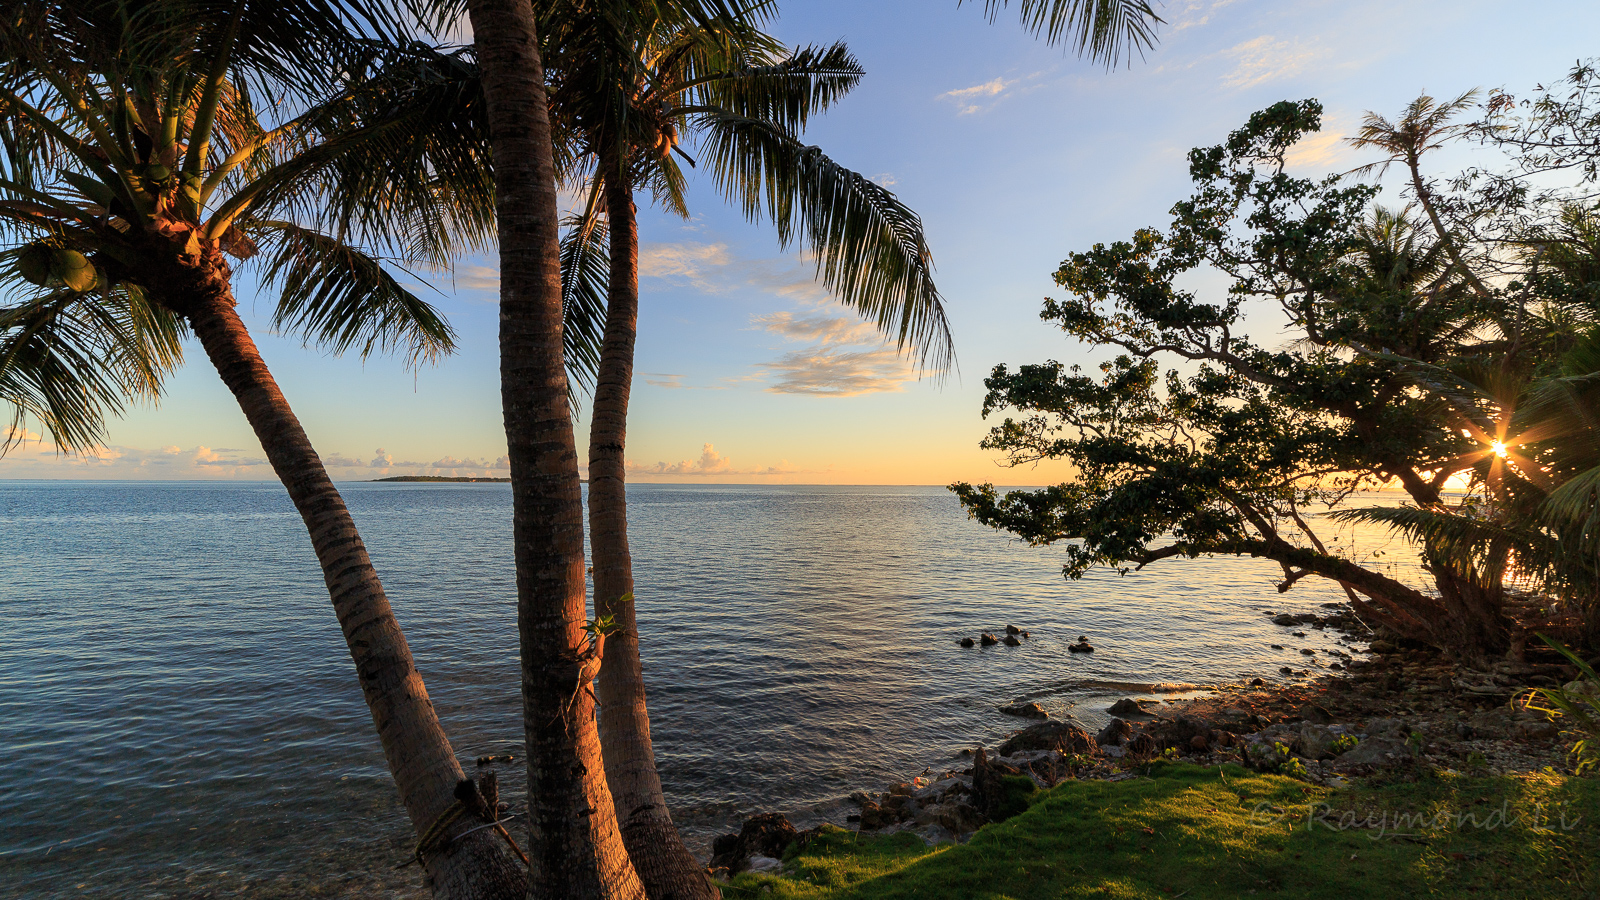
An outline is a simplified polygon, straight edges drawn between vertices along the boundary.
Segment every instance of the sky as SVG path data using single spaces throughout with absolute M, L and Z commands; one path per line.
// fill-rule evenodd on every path
M 789 0 L 771 31 L 791 47 L 845 40 L 868 72 L 857 89 L 809 127 L 806 138 L 839 162 L 887 186 L 922 216 L 955 341 L 957 367 L 942 375 L 920 371 L 868 326 L 830 299 L 796 249 L 782 250 L 771 227 L 748 222 L 703 179 L 690 177 L 691 221 L 640 205 L 641 313 L 627 458 L 635 482 L 711 483 L 947 484 L 955 480 L 1033 486 L 1071 477 L 1064 462 L 1009 468 L 978 444 L 993 423 L 982 419 L 983 379 L 993 367 L 1055 360 L 1091 366 L 1112 354 L 1080 345 L 1038 319 L 1054 271 L 1066 254 L 1169 222 L 1168 209 L 1190 192 L 1184 156 L 1191 147 L 1218 144 L 1253 112 L 1280 100 L 1315 97 L 1325 105 L 1324 130 L 1301 144 L 1289 162 L 1296 175 L 1342 172 L 1371 159 L 1343 142 L 1369 109 L 1391 117 L 1422 91 L 1448 98 L 1470 88 L 1503 88 L 1520 97 L 1600 51 L 1600 3 L 1559 0 L 1524 4 L 1465 0 L 1172 0 L 1156 7 L 1164 20 L 1155 49 L 1110 72 L 1028 36 L 1009 12 L 990 25 L 978 0 Z M 335 479 L 361 480 L 404 474 L 506 475 L 497 376 L 494 258 L 471 258 L 418 290 L 445 313 L 459 334 L 459 352 L 437 364 L 410 371 L 402 358 L 338 358 L 270 331 L 271 294 L 240 283 L 240 308 L 266 360 Z M 0 478 L 269 480 L 273 477 L 243 416 L 195 344 L 159 406 L 133 408 L 111 426 L 107 446 L 93 457 L 60 456 L 46 440 L 32 440 L 0 459 Z M 1255 339 L 1271 345 L 1282 324 L 1263 316 L 1250 322 Z M 1440 157 L 1441 174 L 1467 158 L 1454 150 Z M 1396 185 L 1387 185 L 1379 202 L 1402 205 Z M 586 445 L 587 421 L 576 423 L 580 458 Z

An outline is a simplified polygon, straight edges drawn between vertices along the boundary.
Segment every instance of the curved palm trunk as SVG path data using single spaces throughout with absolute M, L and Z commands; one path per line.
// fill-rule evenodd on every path
M 531 0 L 469 0 L 469 10 L 490 122 L 501 264 L 500 336 L 502 399 L 514 503 L 514 535 L 530 815 L 530 898 L 643 898 L 644 893 L 619 834 L 601 757 L 590 684 L 598 668 L 599 656 L 588 652 L 581 492 L 563 356 L 557 206 L 547 101 Z
M 619 629 L 608 638 L 604 662 L 597 682 L 604 763 L 624 841 L 650 900 L 718 900 L 720 893 L 683 842 L 670 817 L 654 760 L 639 649 L 627 524 L 625 476 L 626 421 L 630 396 L 638 311 L 637 223 L 630 185 L 614 173 L 607 178 L 606 193 L 610 248 L 610 266 L 606 323 L 593 402 L 589 448 L 589 519 L 597 615 L 612 615 Z
M 216 257 L 166 283 L 172 307 L 185 316 L 228 389 L 232 392 L 307 527 L 393 778 L 419 839 L 456 804 L 454 790 L 464 775 L 413 662 L 407 643 L 347 508 L 236 312 L 225 263 Z M 475 825 L 469 818 L 460 818 L 439 836 L 438 848 L 424 854 L 428 881 L 435 897 L 451 900 L 498 900 L 522 895 L 527 877 L 521 864 L 493 830 L 478 831 L 459 840 L 448 840 Z

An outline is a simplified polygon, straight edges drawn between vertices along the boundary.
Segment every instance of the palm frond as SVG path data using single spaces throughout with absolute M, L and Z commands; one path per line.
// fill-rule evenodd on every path
M 695 110 L 711 170 L 721 190 L 752 220 L 771 219 L 784 246 L 797 241 L 815 256 L 820 279 L 843 303 L 857 310 L 933 371 L 945 371 L 953 362 L 953 344 L 942 300 L 933 280 L 932 259 L 919 217 L 886 188 L 834 162 L 817 147 L 805 145 L 777 124 L 709 107 Z
M 1113 67 L 1156 44 L 1156 26 L 1164 22 L 1145 0 L 1020 0 L 1017 4 L 1022 26 L 1031 34 L 1044 37 L 1049 44 L 1064 44 L 1074 54 Z M 985 0 L 985 12 L 991 22 L 1010 4 L 1008 0 Z
M 301 116 L 308 139 L 261 148 L 271 159 L 250 183 L 237 185 L 235 195 L 249 218 L 289 219 L 352 243 L 384 248 L 409 263 L 445 268 L 460 253 L 488 248 L 494 232 L 494 199 L 487 119 L 476 67 L 468 50 L 446 53 L 415 46 L 404 48 L 373 48 L 358 80 L 343 94 Z M 214 227 L 223 227 L 221 209 Z
M 141 291 L 116 289 L 99 296 L 65 291 L 49 292 L 0 309 L 0 403 L 11 407 L 11 426 L 0 446 L 0 454 L 19 441 L 30 419 L 40 424 L 60 451 L 71 453 L 89 452 L 103 444 L 107 419 L 121 413 L 129 401 L 158 399 L 165 376 L 181 362 L 182 325 L 174 315 L 148 303 Z
M 596 381 L 604 335 L 610 274 L 607 224 L 602 218 L 573 216 L 562 223 L 565 229 L 560 250 L 563 314 L 563 348 L 574 402 L 580 390 L 584 395 L 591 392 Z
M 825 48 L 806 47 L 778 62 L 764 65 L 743 65 L 706 75 L 697 83 L 688 83 L 698 104 L 721 107 L 737 115 L 771 121 L 797 133 L 805 128 L 811 115 L 824 111 L 855 87 L 866 71 L 842 41 Z
M 282 290 L 272 319 L 275 327 L 341 353 L 355 347 L 364 358 L 375 350 L 407 349 L 410 363 L 429 362 L 454 349 L 454 331 L 436 309 L 407 290 L 379 260 L 342 241 L 289 222 L 252 222 L 247 232 L 265 252 L 262 279 Z

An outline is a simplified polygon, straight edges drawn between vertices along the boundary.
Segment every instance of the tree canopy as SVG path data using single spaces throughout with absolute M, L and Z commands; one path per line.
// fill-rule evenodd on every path
M 1074 578 L 1101 564 L 1125 571 L 1168 558 L 1228 553 L 1270 559 L 1282 566 L 1281 591 L 1312 574 L 1339 582 L 1362 614 L 1399 632 L 1471 655 L 1505 651 L 1531 623 L 1507 580 L 1528 571 L 1537 553 L 1498 516 L 1511 489 L 1549 490 L 1548 448 L 1520 445 L 1507 426 L 1528 386 L 1557 369 L 1593 319 L 1593 244 L 1581 240 L 1592 214 L 1570 204 L 1534 210 L 1527 194 L 1459 180 L 1444 189 L 1425 172 L 1426 156 L 1443 142 L 1475 133 L 1451 123 L 1474 99 L 1467 95 L 1443 104 L 1423 96 L 1394 123 L 1372 115 L 1355 141 L 1406 167 L 1410 204 L 1396 210 L 1375 204 L 1379 189 L 1344 176 L 1298 178 L 1285 170 L 1285 153 L 1321 123 L 1317 101 L 1283 102 L 1255 114 L 1224 143 L 1188 154 L 1195 194 L 1173 206 L 1171 225 L 1069 255 L 1054 276 L 1068 297 L 1046 300 L 1040 317 L 1091 346 L 1120 350 L 1093 375 L 1054 361 L 991 372 L 983 415 L 1014 409 L 983 441 L 1013 464 L 1066 458 L 1079 470 L 1075 481 L 1036 491 L 997 492 L 992 485 L 952 485 L 973 518 L 1041 545 L 1067 540 L 1065 574 Z M 1329 549 L 1310 513 L 1381 487 L 1399 487 L 1411 501 L 1403 510 L 1368 514 L 1416 537 L 1434 589 L 1422 591 Z M 1470 552 L 1415 523 L 1472 520 L 1503 531 Z M 1270 346 L 1246 333 L 1245 317 L 1272 310 L 1288 325 L 1288 338 Z M 1200 272 L 1221 272 L 1228 286 L 1215 297 L 1189 287 Z M 1554 244 L 1534 239 L 1564 228 L 1569 236 Z M 1552 266 L 1552 245 L 1572 261 Z

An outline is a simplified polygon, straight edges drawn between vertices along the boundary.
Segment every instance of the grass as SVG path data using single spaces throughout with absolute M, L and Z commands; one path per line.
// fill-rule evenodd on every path
M 1119 782 L 1067 782 L 1037 796 L 1025 813 L 983 829 L 966 844 L 928 848 L 913 834 L 863 838 L 842 829 L 831 830 L 786 860 L 786 876 L 741 875 L 724 890 L 724 897 L 811 900 L 854 898 L 955 898 L 1027 900 L 1034 898 L 1289 898 L 1309 900 L 1375 896 L 1417 897 L 1600 898 L 1600 781 L 1549 774 L 1495 778 L 1436 775 L 1405 783 L 1361 784 L 1333 791 L 1281 776 L 1256 774 L 1240 767 L 1204 768 L 1184 763 L 1156 763 L 1147 777 Z

